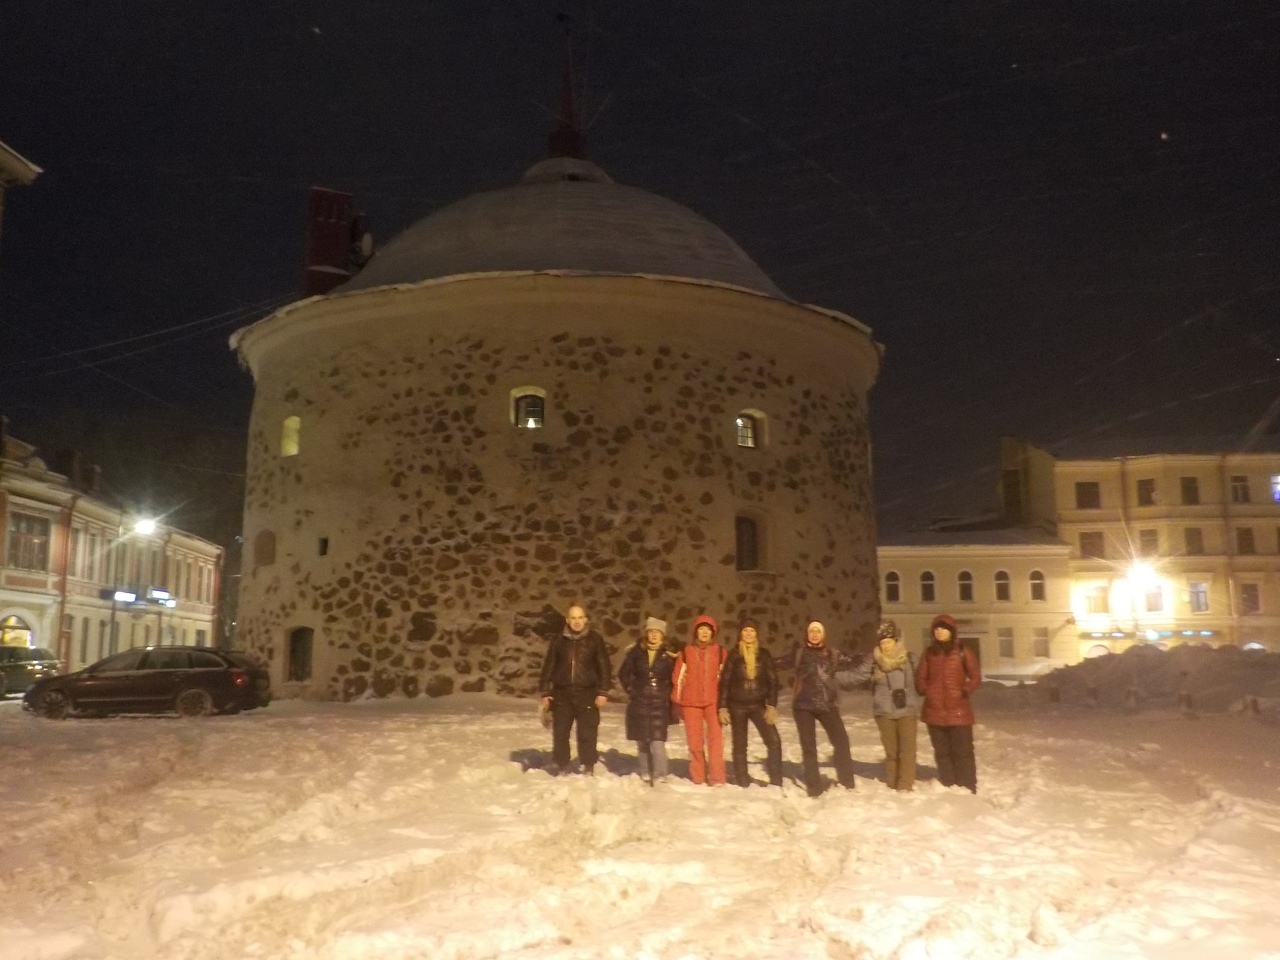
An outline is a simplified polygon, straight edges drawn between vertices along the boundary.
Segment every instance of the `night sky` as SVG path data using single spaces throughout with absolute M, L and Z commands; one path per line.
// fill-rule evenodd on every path
M 166 429 L 231 439 L 186 452 L 192 469 L 233 471 L 253 386 L 225 344 L 231 330 L 300 292 L 305 190 L 314 183 L 353 192 L 381 241 L 460 196 L 509 184 L 545 153 L 563 46 L 557 12 L 571 13 L 591 157 L 616 179 L 691 206 L 730 233 L 790 296 L 848 312 L 871 326 L 888 351 L 871 403 L 882 530 L 990 506 L 998 435 L 1013 432 L 1045 445 L 1127 435 L 1248 432 L 1280 395 L 1280 12 L 1274 2 L 1147 0 L 1143 2 L 655 2 L 633 3 L 101 0 L 81 5 L 9 0 L 0 37 L 0 139 L 46 170 L 33 186 L 8 192 L 0 270 L 0 404 L 16 434 L 41 442 L 51 411 L 77 407 L 127 418 L 132 430 Z

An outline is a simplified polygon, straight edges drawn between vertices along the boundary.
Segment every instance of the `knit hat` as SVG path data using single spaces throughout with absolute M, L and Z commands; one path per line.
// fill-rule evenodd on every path
M 958 637 L 958 627 L 954 618 L 949 615 L 942 614 L 935 617 L 932 622 L 930 628 L 930 636 L 932 636 L 934 630 L 940 626 L 947 628 L 950 632 L 953 640 Z
M 663 620 L 653 617 L 648 617 L 645 623 L 644 629 L 646 633 L 650 630 L 658 630 L 665 636 L 667 633 L 667 622 Z
M 750 628 L 758 630 L 759 629 L 757 621 L 753 618 L 748 617 L 742 620 L 739 625 L 739 631 L 741 631 Z
M 806 642 L 808 642 L 807 638 L 808 630 L 816 625 L 819 629 L 821 637 L 825 639 L 826 630 L 824 625 L 821 621 L 815 620 L 808 621 L 806 628 Z
M 894 620 L 886 619 L 880 622 L 877 631 L 877 641 L 882 639 L 889 638 L 900 639 L 899 630 Z
M 693 626 L 693 634 L 696 639 L 698 627 L 705 624 L 711 628 L 713 640 L 718 633 L 718 625 L 715 619 L 708 615 L 701 615 L 695 619 Z

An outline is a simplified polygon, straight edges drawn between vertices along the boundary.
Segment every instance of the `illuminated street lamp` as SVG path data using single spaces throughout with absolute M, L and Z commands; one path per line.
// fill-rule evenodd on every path
M 155 520 L 143 518 L 136 521 L 134 525 L 134 532 L 146 536 L 148 536 L 154 533 L 157 525 Z

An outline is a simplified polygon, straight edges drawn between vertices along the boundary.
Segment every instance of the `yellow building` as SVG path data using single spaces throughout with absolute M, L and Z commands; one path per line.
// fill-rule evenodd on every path
M 1002 492 L 1005 518 L 1046 526 L 1069 546 L 1070 604 L 1086 654 L 1121 650 L 1137 642 L 1167 645 L 1190 642 L 1280 648 L 1280 455 L 1273 438 L 1256 452 L 1222 452 L 1238 444 L 1180 439 L 1128 444 L 1124 456 L 1098 446 L 1080 456 L 1056 457 L 1021 441 L 1005 437 L 1002 452 Z
M 958 532 L 931 532 L 907 535 L 882 542 L 878 548 L 883 616 L 895 620 L 909 649 L 918 653 L 930 642 L 929 626 L 934 617 L 944 612 L 956 618 L 962 642 L 976 650 L 987 677 L 1013 679 L 1033 676 L 1079 660 L 1082 654 L 1071 610 L 1067 544 L 1034 529 L 993 529 Z

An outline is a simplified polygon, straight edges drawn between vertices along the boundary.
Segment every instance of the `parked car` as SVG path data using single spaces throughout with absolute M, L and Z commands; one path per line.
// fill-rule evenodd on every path
M 109 656 L 77 672 L 40 679 L 28 688 L 22 701 L 25 709 L 56 720 L 73 713 L 95 714 L 171 712 L 193 717 L 219 713 L 233 713 L 262 706 L 270 701 L 269 678 L 265 670 L 242 655 L 203 647 L 164 646 L 129 650 Z
M 63 664 L 58 660 L 53 652 L 45 648 L 34 647 L 0 646 L 0 699 L 12 693 L 23 693 L 35 682 L 43 677 L 57 675 Z

